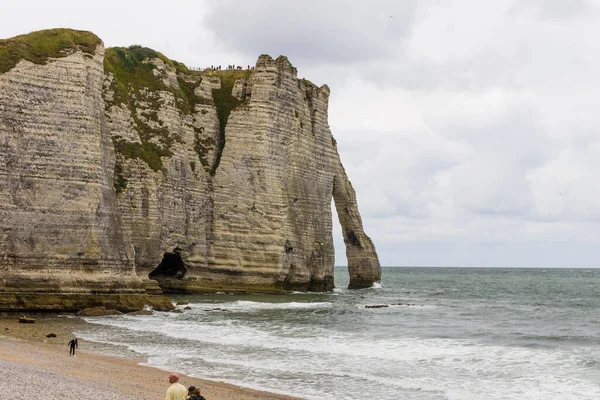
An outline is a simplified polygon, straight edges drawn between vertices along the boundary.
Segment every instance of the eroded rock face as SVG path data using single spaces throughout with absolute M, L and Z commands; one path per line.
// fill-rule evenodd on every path
M 213 243 L 204 264 L 211 269 L 211 279 L 220 279 L 235 282 L 249 281 L 262 286 L 280 287 L 290 290 L 331 290 L 333 286 L 333 272 L 334 256 L 332 240 L 331 200 L 334 172 L 335 149 L 327 124 L 327 103 L 329 92 L 327 87 L 319 88 L 307 82 L 298 80 L 296 71 L 284 56 L 274 60 L 267 56 L 261 56 L 248 83 L 252 93 L 248 101 L 231 113 L 226 130 L 226 145 L 215 177 L 213 197 L 215 205 L 212 226 Z M 190 260 L 194 264 L 202 266 L 201 260 Z
M 103 101 L 101 97 L 103 78 L 102 62 L 104 51 L 99 45 L 94 57 L 77 53 L 42 66 L 23 61 L 7 73 L 0 75 L 0 141 L 0 191 L 3 199 L 0 214 L 2 237 L 0 259 L 4 275 L 9 277 L 3 287 L 18 290 L 28 288 L 43 291 L 47 285 L 63 284 L 67 287 L 73 286 L 80 273 L 89 277 L 78 287 L 82 290 L 109 290 L 111 285 L 117 284 L 130 293 L 141 292 L 141 285 L 135 274 L 131 249 L 121 224 L 112 183 L 111 147 L 106 135 L 102 135 L 103 113 Z M 50 283 L 43 276 L 61 277 Z M 15 272 L 20 279 L 9 279 Z
M 120 208 L 136 250 L 136 263 L 140 276 L 150 274 L 167 292 L 188 292 L 217 290 L 275 292 L 284 290 L 323 291 L 332 290 L 334 255 L 332 233 L 331 201 L 334 194 L 337 208 L 343 210 L 339 220 L 352 241 L 347 240 L 352 288 L 367 287 L 380 280 L 380 269 L 374 247 L 363 231 L 354 193 L 341 164 L 327 121 L 329 89 L 297 78 L 297 71 L 284 56 L 275 60 L 268 56 L 260 56 L 254 71 L 222 71 L 212 75 L 173 77 L 178 71 L 159 60 L 149 61 L 157 64 L 155 75 L 162 82 L 158 91 L 138 95 L 137 104 L 107 106 L 107 120 L 123 166 L 119 168 L 127 185 L 118 195 Z M 169 157 L 162 157 L 161 170 L 153 171 L 150 163 L 119 154 L 119 147 L 126 148 L 123 143 L 141 143 L 145 140 L 139 132 L 139 123 L 166 129 L 152 139 L 158 146 L 176 133 L 178 139 L 170 142 Z M 201 99 L 189 113 L 178 107 L 175 81 L 181 86 L 181 78 L 193 83 L 195 94 Z M 164 262 L 156 268 L 162 257 L 176 248 L 185 264 L 185 276 L 161 273 L 167 268 Z M 109 72 L 105 89 L 105 99 L 115 98 Z M 157 118 L 148 118 L 147 104 L 160 103 L 154 110 Z
M 333 191 L 333 196 L 346 247 L 346 252 L 350 277 L 349 288 L 356 289 L 371 287 L 373 283 L 381 281 L 381 269 L 377 254 L 374 245 L 371 240 L 364 232 L 362 224 L 362 220 L 358 210 L 355 191 L 347 177 L 339 156 L 337 156 L 336 171 L 334 176 Z
M 253 71 L 193 72 L 147 48 L 105 49 L 100 45 L 92 55 L 77 51 L 41 66 L 24 61 L 0 76 L 0 268 L 0 292 L 103 293 L 141 294 L 160 291 L 156 281 L 165 292 L 238 291 L 277 292 L 292 290 L 324 291 L 333 289 L 333 252 L 331 205 L 333 196 L 347 247 L 351 288 L 367 287 L 382 278 L 374 246 L 363 230 L 354 192 L 343 169 L 327 121 L 329 89 L 297 78 L 297 71 L 285 57 L 260 56 Z
M 104 79 L 102 63 L 105 48 L 99 43 L 92 54 L 76 51 L 65 57 L 50 60 L 47 64 L 41 66 L 22 59 L 15 67 L 0 75 L 0 293 L 4 299 L 15 297 L 13 307 L 43 307 L 50 292 L 56 298 L 61 294 L 78 294 L 73 307 L 86 306 L 89 295 L 96 294 L 110 295 L 115 294 L 139 295 L 139 308 L 143 307 L 145 294 L 140 279 L 136 276 L 131 243 L 122 225 L 113 185 L 114 154 L 110 138 L 104 130 L 103 100 L 100 93 Z M 33 292 L 38 297 L 22 300 Z M 13 309 L 9 304 L 4 309 Z

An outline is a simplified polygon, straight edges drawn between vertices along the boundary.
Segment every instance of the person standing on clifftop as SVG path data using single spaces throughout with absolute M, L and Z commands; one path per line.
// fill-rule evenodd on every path
M 188 392 L 185 386 L 179 383 L 179 375 L 175 373 L 171 373 L 169 377 L 169 381 L 171 385 L 167 390 L 165 400 L 186 400 Z
M 77 338 L 73 338 L 68 344 L 70 348 L 70 355 L 75 356 L 75 349 L 78 348 L 78 342 Z

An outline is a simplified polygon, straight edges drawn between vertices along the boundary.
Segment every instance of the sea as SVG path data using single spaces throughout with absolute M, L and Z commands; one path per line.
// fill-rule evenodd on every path
M 330 293 L 319 294 L 257 295 L 221 294 L 176 296 L 173 301 L 187 301 L 192 309 L 177 313 L 160 312 L 147 316 L 114 316 L 85 318 L 89 323 L 76 335 L 114 355 L 144 357 L 148 365 L 197 377 L 309 399 L 428 399 L 538 399 L 542 400 L 600 399 L 600 269 L 569 269 L 384 267 L 381 284 L 368 289 L 348 290 L 347 268 L 335 267 L 336 290 Z

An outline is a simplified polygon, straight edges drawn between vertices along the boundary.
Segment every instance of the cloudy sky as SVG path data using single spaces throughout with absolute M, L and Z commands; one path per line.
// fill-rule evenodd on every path
M 259 54 L 286 55 L 297 68 L 300 76 L 331 87 L 329 122 L 350 179 L 356 190 L 366 232 L 374 240 L 382 265 L 423 266 L 479 266 L 600 267 L 600 101 L 600 56 L 597 43 L 600 32 L 600 2 L 593 0 L 344 0 L 240 0 L 104 1 L 100 2 L 1 0 L 0 39 L 36 30 L 58 27 L 92 30 L 109 46 L 146 45 L 190 66 L 253 64 Z M 340 231 L 336 226 L 336 265 L 346 264 Z

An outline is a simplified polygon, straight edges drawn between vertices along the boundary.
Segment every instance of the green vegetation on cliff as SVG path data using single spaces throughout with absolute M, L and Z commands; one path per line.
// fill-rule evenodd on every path
M 219 137 L 217 141 L 203 135 L 199 128 L 194 127 L 194 148 L 203 167 L 213 176 L 216 171 L 225 142 L 225 129 L 230 113 L 244 102 L 232 95 L 232 90 L 237 79 L 248 80 L 252 70 L 225 70 L 201 72 L 191 71 L 183 64 L 173 60 L 150 48 L 135 45 L 126 48 L 118 47 L 106 49 L 104 64 L 105 73 L 112 78 L 108 91 L 104 96 L 107 110 L 116 105 L 129 109 L 134 128 L 139 134 L 140 142 L 131 142 L 117 138 L 113 140 L 118 157 L 115 172 L 115 186 L 120 193 L 127 187 L 127 181 L 123 175 L 123 159 L 141 159 L 154 171 L 160 171 L 163 167 L 161 158 L 171 156 L 173 142 L 182 142 L 177 132 L 172 132 L 160 118 L 158 112 L 170 96 L 164 97 L 165 92 L 171 93 L 175 102 L 174 106 L 183 118 L 194 113 L 198 104 L 210 104 L 215 106 L 219 122 Z M 0 40 L 0 74 L 9 71 L 23 58 L 37 64 L 44 64 L 53 58 L 65 57 L 77 51 L 93 55 L 102 41 L 91 32 L 60 28 L 34 32 L 8 39 Z M 195 92 L 204 75 L 217 76 L 221 82 L 221 88 L 212 91 L 213 99 L 198 97 Z M 176 80 L 163 68 L 159 68 L 160 61 L 176 72 Z M 215 162 L 208 161 L 208 153 L 217 146 Z
M 200 100 L 194 95 L 194 90 L 201 82 L 201 75 L 190 70 L 183 64 L 169 59 L 155 50 L 137 45 L 126 48 L 120 47 L 108 48 L 105 55 L 104 66 L 105 72 L 112 73 L 113 77 L 111 88 L 114 92 L 114 97 L 111 105 L 118 104 L 124 104 L 128 106 L 134 106 L 136 101 L 152 100 L 152 93 L 159 91 L 168 91 L 174 95 L 178 108 L 182 114 L 189 114 L 194 111 L 193 106 Z M 181 77 L 177 78 L 178 86 L 168 86 L 163 80 L 164 74 L 157 69 L 155 62 L 158 58 L 180 74 L 185 74 L 192 77 L 193 81 L 189 82 Z
M 39 31 L 6 39 L 0 40 L 0 73 L 5 73 L 12 69 L 20 60 L 24 59 L 37 64 L 44 64 L 51 58 L 56 58 L 65 57 L 79 50 L 85 53 L 93 55 L 97 45 L 103 42 L 91 32 L 66 29 L 61 28 Z
M 221 88 L 212 90 L 214 104 L 216 108 L 220 126 L 218 148 L 216 159 L 210 171 L 211 176 L 215 174 L 218 167 L 223 149 L 225 145 L 225 130 L 230 112 L 243 103 L 231 94 L 235 83 L 238 79 L 247 80 L 253 71 L 249 70 L 223 70 L 221 71 L 210 71 L 205 74 L 219 77 L 221 84 Z
M 114 140 L 115 150 L 125 158 L 142 159 L 154 171 L 162 170 L 162 162 L 161 157 L 172 156 L 172 144 L 176 141 L 181 141 L 178 135 L 170 131 L 158 115 L 157 111 L 166 99 L 161 96 L 161 92 L 170 92 L 175 100 L 175 106 L 182 116 L 192 114 L 197 103 L 201 101 L 194 93 L 195 88 L 200 84 L 202 77 L 189 71 L 185 65 L 169 59 L 160 53 L 145 47 L 135 45 L 127 48 L 117 47 L 107 49 L 104 64 L 105 72 L 112 74 L 111 90 L 113 95 L 112 100 L 105 103 L 108 108 L 117 105 L 122 105 L 129 109 L 132 120 L 140 138 L 141 143 L 130 142 L 123 140 Z M 166 72 L 159 70 L 156 64 L 157 60 L 161 60 L 179 74 L 184 75 L 191 80 L 186 80 L 181 76 L 177 76 L 177 86 L 165 84 Z M 116 181 L 122 181 L 122 176 L 116 175 Z
M 242 102 L 232 95 L 232 91 L 235 83 L 238 79 L 247 80 L 252 72 L 251 70 L 225 70 L 221 71 L 210 71 L 205 74 L 219 77 L 221 84 L 221 88 L 212 90 L 214 104 L 217 109 L 217 113 L 219 120 L 221 133 L 224 133 L 228 118 L 232 110 L 239 106 Z
M 213 176 L 216 171 L 225 142 L 225 128 L 231 111 L 243 103 L 231 94 L 237 79 L 248 80 L 252 70 L 226 70 L 201 72 L 191 71 L 184 65 L 169 59 L 160 53 L 148 48 L 136 45 L 125 48 L 119 47 L 107 49 L 104 64 L 105 72 L 113 77 L 110 87 L 112 98 L 105 96 L 107 109 L 117 104 L 129 108 L 136 131 L 138 131 L 141 143 L 133 143 L 122 140 L 114 140 L 116 152 L 126 158 L 142 159 L 155 171 L 162 170 L 161 157 L 172 155 L 171 146 L 175 141 L 181 141 L 177 134 L 172 133 L 158 117 L 157 112 L 165 101 L 165 97 L 160 92 L 171 92 L 175 101 L 175 106 L 183 117 L 194 113 L 198 104 L 214 104 L 219 121 L 219 138 L 216 143 L 212 138 L 203 137 L 202 129 L 188 125 L 194 129 L 194 148 L 203 167 Z M 199 97 L 194 93 L 205 75 L 218 77 L 221 82 L 221 88 L 212 90 L 212 100 Z M 156 66 L 159 59 L 176 72 L 176 80 L 169 76 L 165 70 Z M 215 161 L 211 164 L 208 159 L 208 153 L 217 145 Z M 115 180 L 123 182 L 122 177 L 117 175 Z

